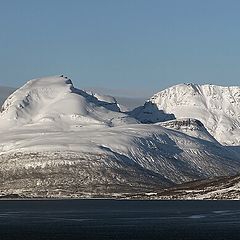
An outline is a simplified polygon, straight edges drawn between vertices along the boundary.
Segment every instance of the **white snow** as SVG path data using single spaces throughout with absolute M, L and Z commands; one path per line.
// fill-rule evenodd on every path
M 187 135 L 208 141 L 213 142 L 217 144 L 218 143 L 215 139 L 207 130 L 203 124 L 199 121 L 195 119 L 187 118 L 177 118 L 179 119 L 162 122 L 155 123 L 157 124 L 155 125 L 160 125 L 166 128 L 177 130 L 187 134 Z
M 59 76 L 31 80 L 22 87 L 13 93 L 4 103 L 0 115 L 0 128 L 16 128 L 27 124 L 30 125 L 46 125 L 46 123 L 50 124 L 52 128 L 56 127 L 65 130 L 71 128 L 89 125 L 112 125 L 110 126 L 128 123 L 136 123 L 136 120 L 120 112 L 120 110 L 115 99 L 108 96 L 102 96 L 85 92 L 74 88 L 71 80 L 66 77 Z
M 159 92 L 152 97 L 145 105 L 138 115 L 138 119 L 146 122 L 148 117 L 151 122 L 163 121 L 157 117 L 158 110 L 167 117 L 172 116 L 168 114 L 173 114 L 175 118 L 192 118 L 201 121 L 210 133 L 221 143 L 225 145 L 240 145 L 240 87 L 237 86 L 233 87 L 226 87 L 211 85 L 184 84 L 180 84 Z M 147 115 L 143 114 L 147 112 Z
M 56 76 L 31 80 L 11 95 L 4 103 L 0 115 L 0 155 L 4 159 L 6 155 L 12 156 L 16 152 L 35 153 L 41 152 L 50 153 L 58 152 L 65 153 L 73 152 L 81 156 L 90 154 L 96 158 L 100 155 L 108 156 L 108 159 L 116 159 L 120 162 L 131 164 L 155 173 L 164 178 L 175 183 L 179 183 L 200 178 L 231 174 L 235 174 L 240 168 L 240 164 L 231 151 L 219 144 L 214 138 L 218 138 L 223 135 L 217 133 L 217 129 L 221 129 L 226 135 L 227 144 L 230 138 L 235 145 L 239 139 L 238 129 L 234 127 L 230 133 L 225 133 L 226 129 L 233 126 L 237 126 L 239 118 L 235 114 L 239 113 L 239 105 L 234 102 L 239 103 L 238 88 L 229 88 L 233 98 L 229 97 L 225 88 L 209 86 L 198 87 L 191 85 L 181 85 L 159 93 L 150 99 L 151 109 L 166 120 L 172 119 L 172 113 L 177 117 L 192 117 L 193 119 L 179 119 L 157 124 L 142 124 L 128 114 L 120 111 L 117 101 L 112 97 L 86 92 L 75 88 L 69 78 L 62 76 Z M 35 166 L 30 158 L 27 166 Z M 213 138 L 205 128 L 214 134 Z M 229 108 L 234 112 L 233 116 L 229 112 Z M 225 95 L 232 99 L 227 101 Z M 199 119 L 205 126 L 200 123 L 195 119 Z M 109 160 L 109 166 L 114 163 Z M 221 108 L 220 101 L 224 103 Z M 143 108 L 136 110 L 142 112 Z M 223 125 L 224 122 L 230 125 Z M 226 141 L 221 137 L 222 142 Z

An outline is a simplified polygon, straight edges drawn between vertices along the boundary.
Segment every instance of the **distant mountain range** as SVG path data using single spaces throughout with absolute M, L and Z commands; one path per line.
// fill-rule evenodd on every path
M 31 80 L 8 97 L 2 106 L 0 116 L 0 157 L 1 161 L 0 172 L 2 176 L 0 184 L 2 196 L 8 196 L 13 194 L 26 197 L 103 197 L 148 196 L 152 192 L 161 192 L 163 188 L 172 188 L 179 184 L 183 184 L 187 182 L 225 176 L 232 176 L 238 174 L 240 170 L 240 87 L 223 87 L 211 85 L 180 84 L 157 93 L 143 105 L 129 111 L 113 97 L 93 92 L 76 89 L 70 79 L 63 75 Z M 13 90 L 4 89 L 5 95 L 0 95 L 2 99 Z

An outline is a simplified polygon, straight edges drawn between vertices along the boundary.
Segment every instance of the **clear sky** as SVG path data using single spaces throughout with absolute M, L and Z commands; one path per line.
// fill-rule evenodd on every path
M 156 92 L 164 88 L 181 82 L 208 83 L 223 85 L 239 85 L 240 73 L 240 1 L 236 0 L 20 0 L 0 0 L 0 85 L 17 87 L 23 84 L 27 80 L 41 76 L 63 74 L 69 76 L 78 88 L 93 87 L 116 89 L 124 89 L 137 92 Z

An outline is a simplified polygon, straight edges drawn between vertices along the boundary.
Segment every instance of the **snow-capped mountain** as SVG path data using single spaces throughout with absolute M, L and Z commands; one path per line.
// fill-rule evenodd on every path
M 158 110 L 158 105 L 150 102 L 130 113 L 122 113 L 117 102 L 113 97 L 86 92 L 75 88 L 69 78 L 62 76 L 33 79 L 16 91 L 6 100 L 2 107 L 0 115 L 0 159 L 1 163 L 0 172 L 3 177 L 0 184 L 3 194 L 15 193 L 34 196 L 95 196 L 118 193 L 146 191 L 198 179 L 202 179 L 216 176 L 237 174 L 240 169 L 240 159 L 231 148 L 222 146 L 208 130 L 202 122 L 193 118 L 175 119 L 176 114 Z M 148 115 L 158 116 L 158 123 L 152 124 L 142 124 L 139 120 L 146 105 L 151 106 Z
M 189 118 L 196 119 L 202 122 L 211 135 L 224 145 L 240 145 L 240 87 L 224 87 L 212 85 L 181 84 L 180 84 L 164 90 L 156 94 L 146 102 L 144 106 L 133 111 L 133 115 L 142 122 L 156 122 L 182 118 Z
M 13 127 L 27 125 L 49 125 L 46 122 L 63 129 L 70 128 L 79 127 L 83 125 L 110 125 L 121 124 L 127 122 L 132 122 L 136 123 L 136 120 L 124 114 L 120 113 L 120 110 L 115 99 L 111 97 L 94 94 L 90 94 L 84 91 L 74 88 L 71 80 L 66 77 L 60 76 L 61 77 L 56 76 L 54 77 L 50 77 L 32 80 L 28 82 L 22 87 L 17 90 L 11 95 L 7 99 L 2 106 L 0 116 L 0 127 Z

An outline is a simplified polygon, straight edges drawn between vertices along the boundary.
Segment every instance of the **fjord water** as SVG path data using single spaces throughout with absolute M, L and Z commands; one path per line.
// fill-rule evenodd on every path
M 215 240 L 239 239 L 240 235 L 240 201 L 146 201 L 124 200 L 4 200 L 0 202 L 0 239 L 28 240 L 49 239 L 134 239 L 138 240 L 143 239 L 162 239 L 166 240 L 179 239 L 208 239 Z

